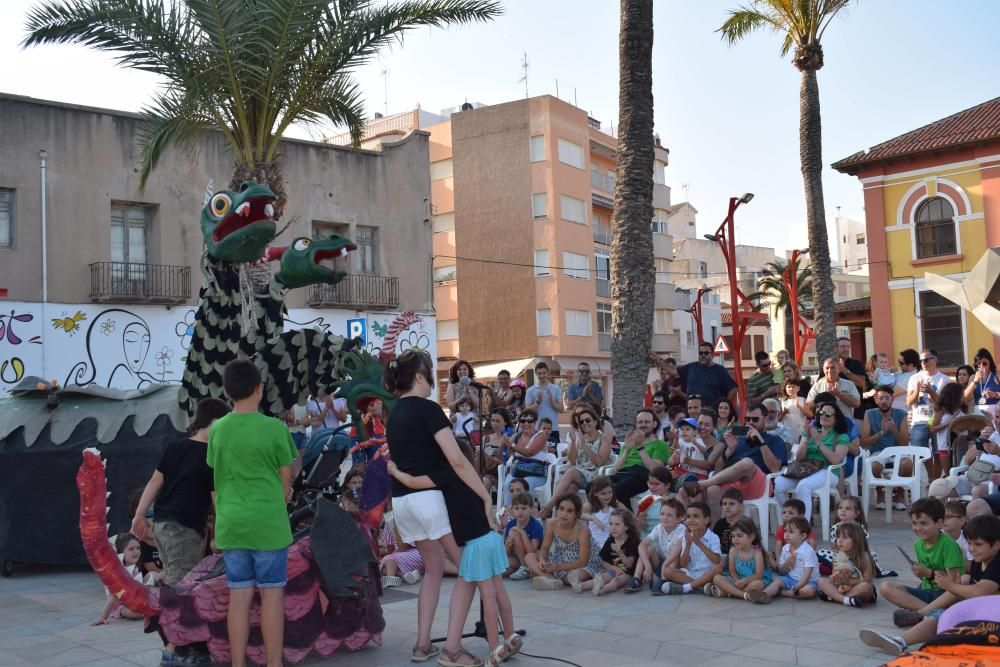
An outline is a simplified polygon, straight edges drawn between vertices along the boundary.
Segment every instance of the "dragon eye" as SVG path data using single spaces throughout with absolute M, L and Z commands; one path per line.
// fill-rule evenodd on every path
M 293 245 L 294 250 L 299 251 L 303 251 L 307 249 L 311 244 L 311 240 L 303 238 L 295 241 Z
M 219 193 L 212 198 L 210 202 L 210 209 L 213 215 L 217 217 L 222 217 L 228 213 L 232 204 L 232 200 L 227 194 Z

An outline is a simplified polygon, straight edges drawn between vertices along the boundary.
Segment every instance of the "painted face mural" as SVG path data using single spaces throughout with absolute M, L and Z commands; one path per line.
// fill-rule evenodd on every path
M 150 332 L 144 321 L 130 323 L 125 327 L 122 338 L 125 363 L 134 374 L 139 372 L 148 353 L 150 345 Z

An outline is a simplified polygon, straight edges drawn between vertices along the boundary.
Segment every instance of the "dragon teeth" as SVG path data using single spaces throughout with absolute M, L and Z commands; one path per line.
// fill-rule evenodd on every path
M 235 213 L 245 217 L 249 215 L 250 211 L 250 206 L 249 202 L 245 202 L 239 206 L 235 209 Z
M 265 205 L 264 210 L 266 216 L 271 218 L 274 214 L 274 208 L 272 204 L 269 203 Z
M 345 248 L 341 248 L 339 252 L 339 257 L 344 257 L 348 254 L 348 250 Z

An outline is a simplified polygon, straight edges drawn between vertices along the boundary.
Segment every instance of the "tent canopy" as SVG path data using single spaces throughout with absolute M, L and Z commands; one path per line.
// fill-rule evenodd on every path
M 526 369 L 534 363 L 535 357 L 522 359 L 475 365 L 474 371 L 477 378 L 491 379 L 495 379 L 501 370 L 508 370 L 512 378 L 516 378 Z

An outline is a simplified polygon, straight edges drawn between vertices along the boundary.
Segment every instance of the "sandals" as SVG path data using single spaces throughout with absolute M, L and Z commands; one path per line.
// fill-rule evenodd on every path
M 749 602 L 756 604 L 767 604 L 771 602 L 771 597 L 764 590 L 755 589 L 744 592 L 744 599 Z
M 484 667 L 484 661 L 470 653 L 463 648 L 455 652 L 448 651 L 447 649 L 441 649 L 441 656 L 438 660 L 437 664 L 441 667 Z M 472 662 L 462 662 L 462 658 L 468 658 Z
M 702 590 L 704 595 L 717 598 L 722 598 L 722 593 L 718 586 L 711 582 L 706 584 L 705 584 Z
M 418 663 L 425 662 L 439 655 L 440 649 L 432 644 L 425 646 L 415 645 L 411 652 L 411 662 Z M 422 655 L 418 655 L 419 651 Z
M 513 633 L 505 642 L 504 646 L 505 646 L 507 654 L 507 659 L 519 653 L 523 645 L 523 639 L 521 635 L 517 633 Z

